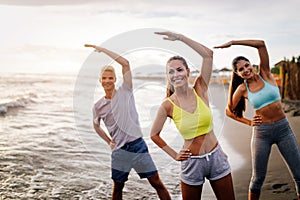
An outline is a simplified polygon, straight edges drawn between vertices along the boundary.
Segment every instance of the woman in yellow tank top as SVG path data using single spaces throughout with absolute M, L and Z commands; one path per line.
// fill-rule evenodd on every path
M 151 139 L 170 156 L 174 159 L 181 162 L 181 187 L 183 200 L 194 200 L 201 199 L 202 190 L 205 178 L 209 180 L 217 199 L 222 200 L 230 200 L 234 199 L 234 193 L 231 174 L 231 170 L 226 156 L 222 150 L 213 131 L 212 114 L 209 105 L 209 101 L 207 92 L 212 70 L 213 56 L 213 51 L 193 40 L 183 35 L 170 32 L 156 32 L 156 34 L 164 35 L 166 40 L 174 41 L 178 40 L 183 42 L 197 52 L 203 59 L 202 61 L 201 74 L 195 81 L 193 88 L 189 87 L 188 79 L 190 71 L 184 58 L 177 56 L 172 57 L 168 60 L 166 70 L 169 87 L 168 85 L 167 97 L 162 103 L 159 109 L 151 131 Z M 164 124 L 168 117 L 172 119 L 184 139 L 183 149 L 178 152 L 169 146 L 160 136 Z

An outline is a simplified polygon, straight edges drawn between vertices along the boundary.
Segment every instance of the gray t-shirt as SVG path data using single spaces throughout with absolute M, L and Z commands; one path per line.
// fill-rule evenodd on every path
M 116 144 L 114 150 L 121 147 L 125 144 L 143 136 L 140 126 L 138 118 L 138 114 L 135 106 L 135 102 L 132 89 L 127 86 L 125 82 L 123 82 L 122 86 L 117 89 L 112 99 L 107 99 L 103 97 L 97 101 L 94 105 L 93 110 L 93 117 L 94 123 L 100 125 L 101 118 L 102 119 L 111 137 Z

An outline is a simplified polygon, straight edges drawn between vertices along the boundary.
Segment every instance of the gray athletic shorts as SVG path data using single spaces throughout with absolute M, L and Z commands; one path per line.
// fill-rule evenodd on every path
M 200 185 L 204 184 L 206 178 L 211 181 L 220 179 L 231 173 L 231 169 L 228 161 L 227 156 L 223 151 L 220 145 L 218 145 L 214 150 L 207 154 L 202 155 L 198 156 L 192 156 L 188 159 L 183 161 L 181 161 L 181 181 L 189 185 Z

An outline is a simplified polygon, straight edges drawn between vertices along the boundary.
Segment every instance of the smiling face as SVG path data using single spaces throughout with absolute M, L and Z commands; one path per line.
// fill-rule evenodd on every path
M 250 62 L 242 59 L 238 61 L 235 66 L 235 71 L 238 75 L 244 79 L 248 79 L 250 78 L 255 74 L 254 69 Z
M 169 83 L 174 86 L 174 88 L 186 85 L 188 84 L 188 79 L 190 71 L 183 63 L 183 61 L 179 60 L 172 60 L 168 62 L 167 67 L 167 75 Z
M 113 90 L 115 87 L 116 77 L 114 72 L 110 70 L 107 70 L 103 71 L 101 75 L 100 82 L 105 91 Z

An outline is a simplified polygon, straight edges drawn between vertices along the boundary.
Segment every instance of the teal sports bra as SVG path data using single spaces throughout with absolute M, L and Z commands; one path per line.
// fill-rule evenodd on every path
M 259 77 L 263 80 L 264 84 L 264 87 L 260 90 L 256 92 L 251 92 L 246 81 L 245 82 L 248 93 L 248 98 L 249 102 L 253 105 L 254 109 L 258 110 L 258 109 L 262 108 L 279 100 L 281 100 L 279 89 L 277 86 L 271 84 L 266 81 L 259 75 Z

